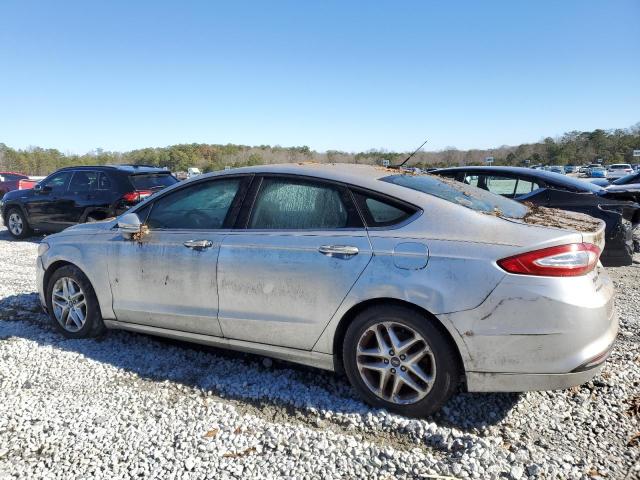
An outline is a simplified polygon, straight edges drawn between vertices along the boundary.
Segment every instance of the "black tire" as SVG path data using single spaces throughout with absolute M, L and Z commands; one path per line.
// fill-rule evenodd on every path
M 66 337 L 75 339 L 82 338 L 98 337 L 106 331 L 95 292 L 90 282 L 84 273 L 80 269 L 73 265 L 65 265 L 54 272 L 50 278 L 46 288 L 46 302 L 50 318 L 55 328 Z M 78 284 L 84 294 L 86 305 L 86 319 L 84 325 L 78 330 L 74 332 L 66 330 L 57 319 L 54 312 L 52 301 L 53 288 L 57 281 L 64 277 L 70 278 Z
M 8 210 L 4 219 L 5 225 L 9 231 L 10 234 L 16 239 L 23 239 L 29 237 L 32 233 L 32 229 L 31 229 L 27 220 L 21 209 L 13 207 Z M 10 227 L 10 220 L 13 215 L 17 215 L 19 218 L 22 225 L 22 230 L 18 233 Z
M 342 359 L 345 372 L 351 384 L 363 400 L 374 407 L 386 409 L 409 417 L 424 417 L 430 415 L 438 410 L 447 402 L 458 386 L 460 379 L 461 368 L 454 347 L 442 331 L 435 325 L 433 320 L 408 307 L 389 305 L 385 305 L 370 307 L 357 315 L 347 329 L 343 344 Z M 428 345 L 432 353 L 436 368 L 435 379 L 431 388 L 425 396 L 414 403 L 406 404 L 393 403 L 378 396 L 368 387 L 359 372 L 356 359 L 356 351 L 359 340 L 363 334 L 373 326 L 382 322 L 392 322 L 396 324 L 405 325 L 421 335 Z

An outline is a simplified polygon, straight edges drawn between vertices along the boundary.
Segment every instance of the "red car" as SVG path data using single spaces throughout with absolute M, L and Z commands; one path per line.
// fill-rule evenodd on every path
M 0 198 L 6 193 L 10 191 L 28 189 L 33 188 L 37 182 L 36 180 L 30 180 L 28 176 L 19 173 L 11 172 L 0 172 Z

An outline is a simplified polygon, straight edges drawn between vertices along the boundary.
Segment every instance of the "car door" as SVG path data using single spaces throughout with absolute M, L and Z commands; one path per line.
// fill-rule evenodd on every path
M 24 205 L 27 212 L 29 222 L 32 227 L 47 231 L 60 231 L 68 226 L 64 219 L 65 213 L 63 198 L 67 192 L 69 183 L 73 174 L 72 170 L 65 170 L 51 175 L 38 184 L 38 186 L 31 191 L 29 197 L 24 201 Z
M 302 349 L 311 349 L 325 327 L 371 259 L 372 249 L 365 229 L 348 190 L 343 186 L 323 181 L 292 176 L 266 176 L 255 180 L 249 200 L 245 204 L 238 228 L 227 235 L 221 246 L 218 264 L 219 319 L 225 337 L 241 340 Z
M 116 233 L 110 242 L 109 275 L 113 297 L 113 309 L 118 320 L 144 325 L 207 335 L 222 336 L 218 320 L 217 260 L 221 242 L 233 221 L 247 186 L 251 176 L 226 177 L 209 179 L 187 185 L 167 193 L 137 212 L 148 228 L 148 233 L 135 241 Z
M 90 170 L 79 170 L 74 173 L 69 185 L 68 193 L 65 197 L 65 219 L 70 225 L 84 221 L 85 211 L 96 204 L 98 193 L 99 172 Z

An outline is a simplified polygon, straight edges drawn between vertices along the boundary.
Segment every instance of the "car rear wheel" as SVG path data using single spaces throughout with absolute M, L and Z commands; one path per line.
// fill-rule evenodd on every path
M 99 336 L 105 329 L 96 295 L 90 282 L 81 270 L 71 264 L 58 269 L 51 275 L 46 292 L 47 305 L 50 317 L 55 327 L 64 335 L 69 338 L 83 338 Z
M 22 239 L 27 237 L 31 234 L 31 230 L 25 217 L 20 209 L 16 208 L 11 208 L 6 216 L 7 226 L 9 232 L 14 238 L 18 239 Z
M 447 338 L 428 318 L 409 308 L 400 306 L 377 306 L 359 313 L 347 330 L 343 345 L 343 361 L 346 373 L 352 385 L 366 402 L 375 407 L 387 409 L 408 416 L 427 416 L 438 410 L 452 395 L 459 382 L 459 367 L 456 355 Z

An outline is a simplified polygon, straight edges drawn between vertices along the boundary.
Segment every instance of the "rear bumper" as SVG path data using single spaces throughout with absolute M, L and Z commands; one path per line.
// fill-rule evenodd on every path
M 609 267 L 616 266 L 625 266 L 633 264 L 633 253 L 634 249 L 633 240 L 633 227 L 631 222 L 621 220 L 615 227 L 606 232 L 607 237 L 604 249 L 600 258 L 601 263 L 605 266 Z
M 580 277 L 562 279 L 545 277 L 507 276 L 478 308 L 446 315 L 448 321 L 456 327 L 467 350 L 464 362 L 468 391 L 520 391 L 564 388 L 582 383 L 596 375 L 610 352 L 618 332 L 618 320 L 613 307 L 613 285 L 603 267 L 597 271 Z
M 573 386 L 580 385 L 589 381 L 603 369 L 603 363 L 587 370 L 562 374 L 538 374 L 504 373 L 466 372 L 467 390 L 470 392 L 517 392 L 543 390 L 553 390 L 569 388 Z

